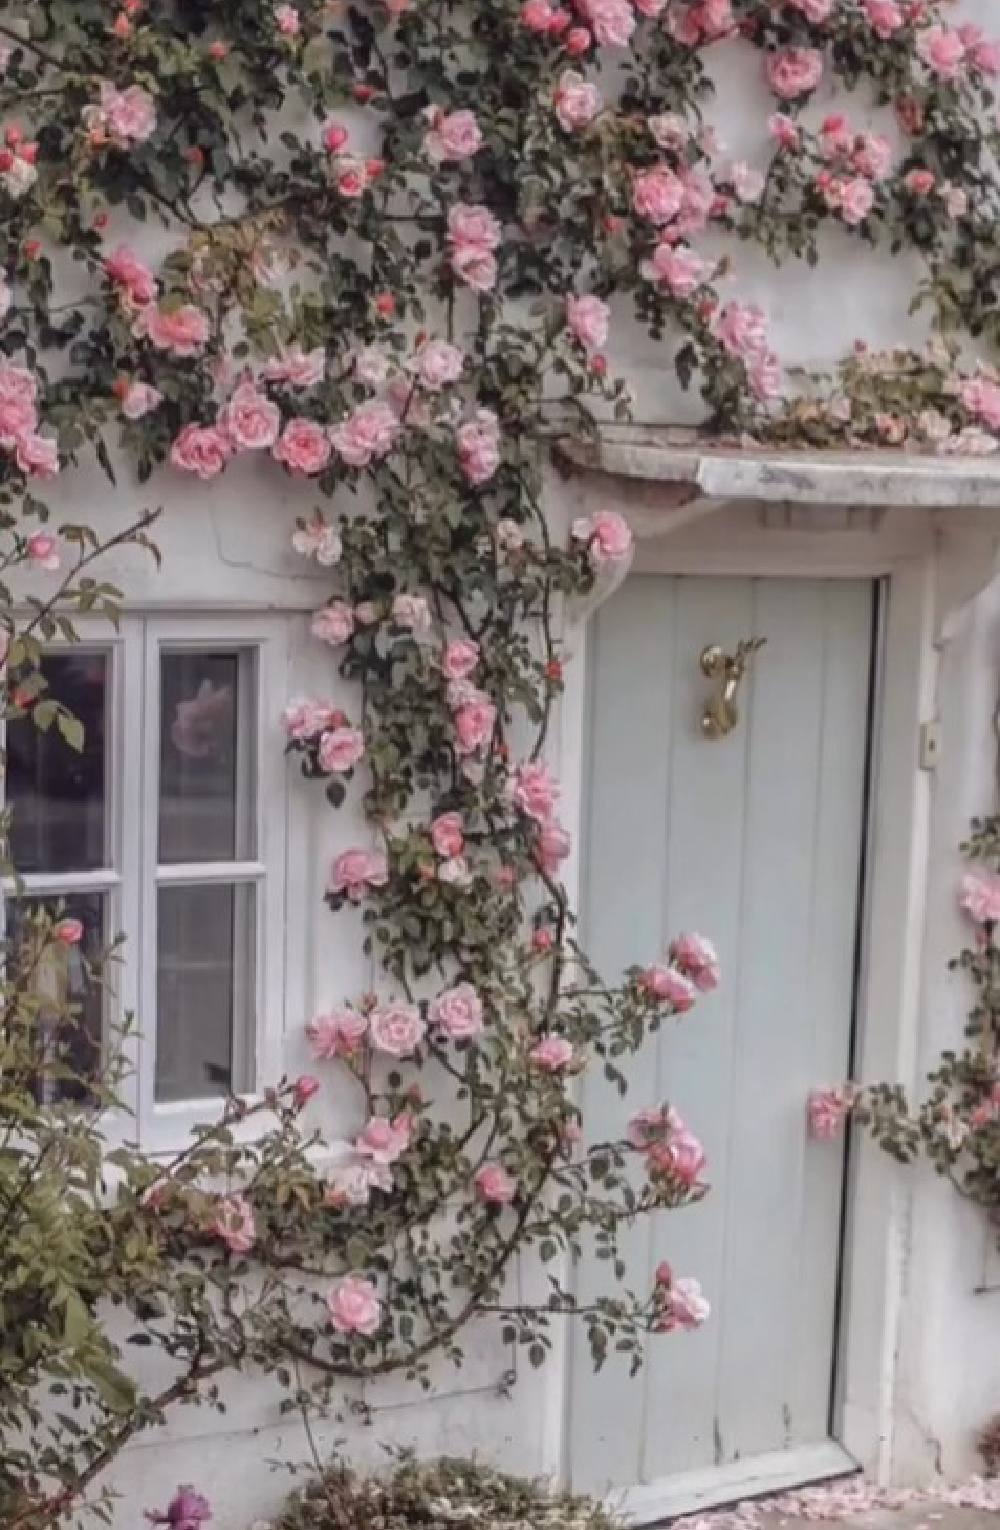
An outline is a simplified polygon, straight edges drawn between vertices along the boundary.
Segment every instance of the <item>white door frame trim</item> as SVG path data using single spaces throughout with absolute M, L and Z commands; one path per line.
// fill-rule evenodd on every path
M 872 815 L 858 1008 L 858 1077 L 913 1084 L 919 1020 L 933 778 L 919 766 L 920 727 L 934 717 L 940 654 L 961 609 L 990 582 L 997 567 L 997 534 L 975 515 L 951 514 L 945 535 L 937 513 L 915 508 L 833 516 L 824 506 L 811 525 L 808 509 L 781 523 L 781 508 L 745 504 L 673 530 L 667 513 L 658 536 L 646 486 L 633 526 L 640 537 L 634 571 L 707 576 L 864 577 L 887 581 L 888 601 L 883 631 L 881 699 L 874 718 Z M 870 1140 L 856 1141 L 850 1164 L 836 1418 L 841 1444 L 870 1477 L 883 1484 L 892 1481 L 898 1370 L 897 1344 L 904 1293 L 912 1183 Z M 580 623 L 569 616 L 566 634 L 570 663 L 557 745 L 567 818 L 577 847 L 583 820 L 587 675 Z M 550 1470 L 565 1481 L 568 1467 L 569 1347 L 564 1338 L 553 1356 L 543 1455 Z M 576 850 L 566 870 L 571 899 L 579 894 L 580 864 Z M 613 501 L 628 517 L 631 485 L 620 482 Z M 642 1489 L 646 1520 L 652 1515 L 652 1486 Z M 579 616 L 587 620 L 601 601 L 591 599 Z

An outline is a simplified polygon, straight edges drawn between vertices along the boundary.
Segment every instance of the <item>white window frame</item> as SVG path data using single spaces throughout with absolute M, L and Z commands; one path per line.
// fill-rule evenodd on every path
M 133 1014 L 135 1031 L 124 1043 L 129 1072 L 121 1093 L 128 1112 L 109 1122 L 109 1135 L 117 1140 L 138 1139 L 151 1152 L 168 1152 L 184 1146 L 193 1128 L 217 1117 L 224 1097 L 158 1104 L 155 1097 L 157 950 L 157 889 L 165 886 L 237 881 L 255 886 L 253 923 L 254 969 L 252 974 L 250 1088 L 240 1092 L 251 1102 L 281 1075 L 285 1012 L 286 851 L 290 802 L 280 718 L 288 693 L 292 616 L 250 612 L 170 614 L 126 613 L 115 631 L 97 620 L 77 621 L 78 643 L 53 642 L 51 648 L 107 653 L 109 659 L 108 718 L 105 793 L 107 866 L 97 871 L 25 875 L 19 880 L 23 895 L 56 897 L 99 892 L 107 897 L 107 937 L 125 936 L 120 961 L 111 973 L 108 1006 L 112 1023 Z M 255 679 L 252 776 L 255 859 L 158 866 L 160 654 L 164 650 L 252 650 Z M 14 884 L 7 883 L 2 894 L 9 898 Z

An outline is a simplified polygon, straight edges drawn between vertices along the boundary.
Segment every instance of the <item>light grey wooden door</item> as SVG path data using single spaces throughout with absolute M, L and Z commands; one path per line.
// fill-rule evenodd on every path
M 708 1152 L 710 1196 L 698 1206 L 660 1214 L 627 1235 L 628 1287 L 647 1291 L 659 1260 L 699 1279 L 714 1310 L 704 1329 L 650 1338 L 645 1366 L 633 1380 L 614 1355 L 596 1376 L 582 1328 L 572 1342 L 567 1476 L 579 1490 L 626 1489 L 626 1508 L 642 1520 L 830 1474 L 848 1463 L 835 1441 L 835 1357 L 845 1175 L 843 1146 L 809 1139 L 804 1106 L 810 1089 L 844 1079 L 850 1058 L 870 724 L 875 587 L 868 581 L 634 576 L 597 615 L 591 635 L 583 921 L 589 954 L 610 980 L 631 963 L 657 960 L 673 934 L 695 930 L 713 939 L 721 955 L 722 987 L 648 1043 L 633 1063 L 627 1100 L 600 1078 L 588 1079 L 584 1104 L 588 1133 L 619 1136 L 634 1109 L 669 1100 L 701 1138 Z M 698 668 L 701 649 L 716 642 L 728 651 L 751 634 L 767 639 L 739 696 L 739 726 L 721 741 L 705 740 L 699 718 L 713 687 Z M 608 1267 L 585 1258 L 576 1273 L 579 1294 L 607 1288 Z

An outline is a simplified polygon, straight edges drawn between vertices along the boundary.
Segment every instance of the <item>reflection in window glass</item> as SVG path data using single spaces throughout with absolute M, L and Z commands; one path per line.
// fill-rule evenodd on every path
M 248 651 L 167 651 L 161 655 L 161 698 L 159 814 L 159 863 L 246 860 L 254 856 L 252 812 L 253 726 L 252 653 Z
M 43 660 L 41 668 L 49 686 L 44 695 L 61 703 L 84 727 L 83 751 L 72 748 L 54 726 L 42 733 L 28 717 L 10 722 L 7 732 L 6 795 L 12 810 L 11 851 L 14 864 L 20 874 L 94 870 L 107 864 L 106 827 L 106 732 L 110 666 L 107 654 L 74 650 L 72 654 L 51 654 Z
M 48 899 L 18 899 L 7 904 L 7 937 L 15 951 L 22 955 L 24 967 L 33 971 L 31 990 L 40 1003 L 32 1028 L 37 1042 L 37 1097 L 42 1103 L 83 1102 L 90 1094 L 89 1082 L 100 1073 L 103 1051 L 105 992 L 97 976 L 88 975 L 88 966 L 97 962 L 106 943 L 107 914 L 105 899 L 100 893 Z M 42 946 L 31 919 L 41 909 L 81 923 L 84 933 L 79 943 Z
M 253 1035 L 252 996 L 253 992 L 252 949 L 253 887 L 206 883 L 205 885 L 161 887 L 158 894 L 156 1040 L 156 1100 L 161 1103 L 217 1097 L 247 1089 L 250 1070 L 246 1039 Z

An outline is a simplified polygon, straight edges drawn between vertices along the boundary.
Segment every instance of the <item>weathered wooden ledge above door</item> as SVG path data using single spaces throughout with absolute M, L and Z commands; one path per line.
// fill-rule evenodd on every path
M 579 510 L 594 508 L 595 497 L 625 515 L 636 539 L 641 565 L 643 545 L 708 529 L 698 524 L 729 511 L 735 526 L 781 534 L 789 554 L 796 536 L 809 542 L 809 559 L 858 561 L 870 568 L 874 541 L 887 561 L 934 548 L 941 554 L 935 628 L 945 642 L 958 613 L 1000 573 L 1000 456 L 929 454 L 890 449 L 834 450 L 716 442 L 687 427 L 603 425 L 590 437 L 560 438 L 553 450 L 553 464 L 562 479 L 576 482 L 582 501 Z M 592 596 L 573 613 L 573 625 L 584 623 L 629 573 L 632 559 L 603 578 Z

